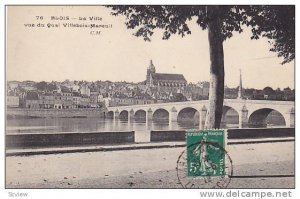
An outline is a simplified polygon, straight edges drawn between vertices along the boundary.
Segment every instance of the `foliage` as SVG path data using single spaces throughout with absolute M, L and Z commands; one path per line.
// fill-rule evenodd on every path
M 295 56 L 295 6 L 253 6 L 225 5 L 223 6 L 219 6 L 218 16 L 221 20 L 222 25 L 221 28 L 222 39 L 225 40 L 232 37 L 234 31 L 241 33 L 244 26 L 250 26 L 252 30 L 252 35 L 251 39 L 257 39 L 261 37 L 267 37 L 272 45 L 271 51 L 277 52 L 278 56 L 284 58 L 283 64 L 294 60 Z M 115 6 L 111 6 L 113 15 L 125 15 L 127 19 L 126 24 L 127 28 L 132 29 L 137 29 L 135 36 L 139 36 L 143 37 L 145 41 L 149 41 L 154 32 L 154 29 L 158 28 L 163 30 L 163 39 L 169 39 L 172 34 L 177 34 L 183 37 L 192 33 L 187 22 L 191 20 L 195 16 L 197 24 L 204 30 L 207 29 L 209 22 L 212 20 L 207 13 L 209 6 L 202 5 L 186 6 L 167 5 L 163 6 L 141 5 L 135 6 L 125 5 L 121 6 L 117 5 Z
M 52 83 L 48 84 L 46 88 L 48 92 L 49 91 L 52 92 L 57 89 L 57 88 L 56 84 Z
M 41 82 L 39 82 L 36 84 L 37 90 L 41 91 L 45 91 L 47 86 L 47 82 L 43 81 Z
M 270 95 L 274 94 L 274 90 L 270 87 L 266 87 L 263 89 L 263 93 L 266 95 Z
M 248 22 L 247 20 L 247 25 L 252 27 L 252 32 L 253 34 L 252 39 L 257 39 L 262 36 L 268 38 L 273 47 L 269 51 L 277 52 L 278 56 L 284 58 L 283 64 L 290 62 L 295 59 L 295 6 L 290 6 L 274 5 L 272 6 L 261 6 L 245 7 L 246 13 L 250 16 Z
M 171 101 L 176 102 L 180 102 L 187 101 L 187 98 L 181 93 L 176 93 L 174 96 L 173 100 Z

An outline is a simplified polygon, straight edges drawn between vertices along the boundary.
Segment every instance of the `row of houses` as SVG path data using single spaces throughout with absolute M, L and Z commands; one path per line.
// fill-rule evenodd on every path
M 82 95 L 77 92 L 73 92 L 49 93 L 43 93 L 33 91 L 27 92 L 24 98 L 21 98 L 17 96 L 13 96 L 7 95 L 7 106 L 12 108 L 17 107 L 33 109 L 66 109 L 87 108 L 101 108 L 104 104 L 103 97 L 100 95 L 96 96 L 92 96 Z

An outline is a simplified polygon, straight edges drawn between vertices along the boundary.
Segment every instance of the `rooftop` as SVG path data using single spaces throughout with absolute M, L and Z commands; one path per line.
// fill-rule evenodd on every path
M 153 80 L 171 81 L 181 81 L 186 82 L 186 80 L 182 74 L 174 74 L 158 73 L 153 73 L 152 75 L 151 73 Z

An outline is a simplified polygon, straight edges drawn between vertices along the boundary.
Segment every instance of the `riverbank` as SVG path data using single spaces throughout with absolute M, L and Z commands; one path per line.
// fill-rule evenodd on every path
M 169 170 L 143 173 L 142 170 L 129 175 L 117 176 L 110 176 L 108 175 L 103 177 L 88 179 L 76 179 L 76 176 L 63 177 L 57 181 L 49 181 L 44 182 L 13 185 L 14 184 L 7 185 L 7 188 L 21 188 L 25 187 L 36 188 L 54 188 L 58 189 L 79 188 L 97 188 L 95 189 L 104 188 L 124 188 L 128 189 L 131 188 L 135 189 L 140 188 L 182 188 L 181 184 L 177 180 L 177 173 L 175 169 Z M 241 188 L 239 189 L 248 188 L 294 188 L 294 182 L 295 178 L 288 175 L 279 177 L 273 176 L 272 174 L 269 176 L 255 176 L 251 178 L 232 178 L 230 183 L 227 188 Z M 258 164 L 252 164 L 237 166 L 236 169 L 238 169 L 243 176 L 243 172 L 263 173 L 259 171 L 266 169 L 266 165 L 273 168 L 268 170 L 274 173 L 278 170 L 287 169 L 292 170 L 292 162 L 278 162 L 280 163 Z M 291 173 L 291 171 L 286 173 Z
M 35 133 L 27 132 L 12 132 L 6 133 L 6 149 L 22 148 L 20 149 L 33 148 L 70 147 L 74 146 L 81 147 L 99 145 L 103 145 L 126 144 L 133 143 L 168 142 L 172 143 L 177 142 L 186 142 L 186 130 L 151 130 L 137 131 L 131 130 L 123 131 L 125 130 L 109 131 L 85 132 L 39 132 L 39 127 Z M 226 132 L 226 137 L 229 140 L 239 140 L 243 143 L 245 139 L 254 139 L 254 143 L 259 139 L 272 138 L 270 139 L 285 138 L 290 138 L 294 139 L 295 135 L 295 128 L 273 128 L 265 129 L 228 129 Z
M 96 108 L 92 108 L 72 109 L 38 109 L 18 108 L 7 108 L 6 111 L 6 117 L 7 119 L 11 119 L 42 118 L 85 118 L 94 117 L 103 118 L 104 116 L 104 110 L 102 109 Z
M 90 152 L 101 152 L 116 151 L 137 150 L 154 149 L 167 148 L 171 148 L 186 147 L 186 142 L 182 141 L 176 142 L 158 142 L 136 143 L 117 144 L 111 145 L 80 145 L 74 146 L 76 145 L 65 147 L 67 146 L 59 147 L 49 147 L 27 148 L 11 148 L 13 149 L 6 148 L 6 156 L 25 156 L 36 155 L 59 154 L 67 153 Z M 228 141 L 226 145 L 254 144 L 265 143 L 290 142 L 294 142 L 295 141 L 294 137 L 287 137 L 283 138 L 275 138 L 253 139 L 241 139 Z
M 45 155 L 21 156 L 14 156 L 6 157 L 6 188 L 181 188 L 176 176 L 176 163 L 179 156 L 185 147 L 181 147 L 135 150 L 105 151 L 57 154 Z M 229 186 L 231 188 L 294 188 L 294 142 L 277 142 L 275 143 L 260 143 L 229 145 L 227 149 L 230 156 L 233 162 L 234 176 Z

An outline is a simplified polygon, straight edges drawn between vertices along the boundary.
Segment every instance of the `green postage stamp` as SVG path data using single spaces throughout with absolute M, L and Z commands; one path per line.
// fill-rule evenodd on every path
M 193 131 L 187 132 L 187 176 L 191 177 L 224 176 L 225 174 L 225 152 L 224 148 L 225 144 L 225 135 L 224 130 L 201 130 L 197 131 Z

